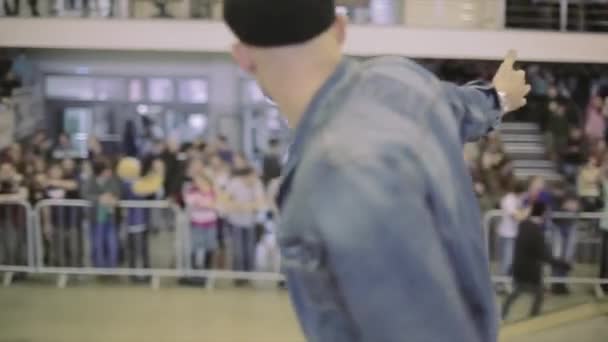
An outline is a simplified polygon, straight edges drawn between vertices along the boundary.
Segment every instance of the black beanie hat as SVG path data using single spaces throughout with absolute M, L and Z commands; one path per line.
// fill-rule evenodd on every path
M 301 43 L 305 42 L 319 35 L 330 27 L 335 20 L 335 0 L 224 0 L 224 18 L 227 24 L 241 42 L 252 46 L 263 47 L 276 47 Z

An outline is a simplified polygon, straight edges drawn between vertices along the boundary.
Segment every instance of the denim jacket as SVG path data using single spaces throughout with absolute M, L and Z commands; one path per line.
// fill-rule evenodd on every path
M 315 97 L 298 126 L 287 164 L 278 198 L 282 213 L 278 235 L 291 298 L 307 340 L 317 342 L 368 342 L 401 341 L 432 342 L 494 342 L 497 338 L 497 318 L 478 205 L 463 158 L 462 143 L 480 138 L 498 124 L 501 112 L 496 93 L 492 87 L 470 86 L 460 87 L 440 81 L 423 68 L 404 58 L 384 57 L 361 63 L 346 58 Z

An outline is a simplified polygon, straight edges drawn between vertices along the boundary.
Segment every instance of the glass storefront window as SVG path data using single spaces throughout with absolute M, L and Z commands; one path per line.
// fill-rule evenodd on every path
M 45 80 L 45 93 L 48 98 L 60 99 L 83 100 L 95 100 L 95 79 L 90 77 L 78 76 L 47 76 Z
M 126 97 L 126 87 L 125 80 L 121 78 L 97 78 L 95 81 L 95 96 L 96 100 L 101 101 L 107 101 L 111 100 L 124 101 Z
M 202 104 L 207 103 L 209 98 L 208 89 L 208 84 L 205 80 L 197 79 L 190 79 L 186 80 L 179 80 L 179 101 L 186 103 L 191 103 Z
M 153 102 L 169 102 L 173 101 L 174 97 L 174 85 L 172 80 L 168 78 L 150 78 L 148 81 L 148 99 Z
M 131 79 L 129 82 L 129 101 L 132 102 L 140 102 L 144 100 L 144 85 L 142 80 L 140 79 Z

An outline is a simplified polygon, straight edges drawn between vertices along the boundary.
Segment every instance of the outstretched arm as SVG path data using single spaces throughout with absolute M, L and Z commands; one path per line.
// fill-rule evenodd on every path
M 520 108 L 526 104 L 526 96 L 531 88 L 526 83 L 524 70 L 515 70 L 514 66 L 517 56 L 515 51 L 510 51 L 499 68 L 491 84 L 484 84 L 476 81 L 465 86 L 459 86 L 449 83 L 442 83 L 443 93 L 448 102 L 460 125 L 461 138 L 463 142 L 474 141 L 485 135 L 498 125 L 503 114 Z

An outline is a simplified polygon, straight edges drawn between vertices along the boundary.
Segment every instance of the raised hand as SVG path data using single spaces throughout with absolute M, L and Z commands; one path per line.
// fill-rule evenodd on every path
M 526 73 L 522 70 L 515 70 L 514 67 L 517 57 L 517 52 L 514 50 L 510 50 L 495 75 L 493 81 L 494 86 L 501 96 L 503 103 L 504 110 L 507 112 L 514 111 L 526 105 L 527 101 L 526 98 L 532 87 L 526 83 Z

